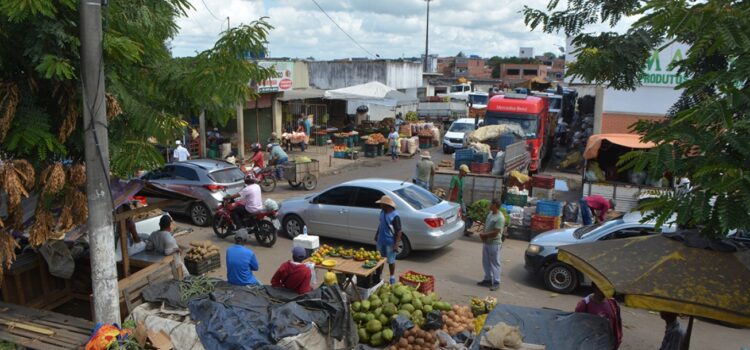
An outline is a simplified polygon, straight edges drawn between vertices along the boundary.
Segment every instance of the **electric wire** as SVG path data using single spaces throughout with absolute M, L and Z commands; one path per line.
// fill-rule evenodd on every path
M 352 36 L 348 33 L 329 15 L 319 4 L 316 0 L 311 0 L 327 18 L 342 32 L 353 42 L 360 48 L 371 56 L 376 57 L 380 57 L 380 56 L 372 53 L 355 40 Z

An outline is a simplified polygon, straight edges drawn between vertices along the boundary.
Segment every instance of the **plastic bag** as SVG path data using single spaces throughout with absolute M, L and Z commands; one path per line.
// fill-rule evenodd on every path
M 264 202 L 264 206 L 267 211 L 275 211 L 279 209 L 278 203 L 272 199 L 266 199 Z
M 495 156 L 492 169 L 491 172 L 492 175 L 501 175 L 503 174 L 505 169 L 504 168 L 505 154 L 503 151 L 499 151 Z
M 426 316 L 425 322 L 421 329 L 428 331 L 431 330 L 438 330 L 442 329 L 443 325 L 442 315 L 440 311 L 430 311 Z
M 566 222 L 575 222 L 577 221 L 578 213 L 578 207 L 577 203 L 573 202 L 567 202 L 563 208 L 563 221 Z
M 391 327 L 394 333 L 394 339 L 399 339 L 408 330 L 414 327 L 414 323 L 408 318 L 402 315 L 398 315 L 395 319 L 391 320 Z
M 52 242 L 48 242 L 42 245 L 38 250 L 47 262 L 50 274 L 56 277 L 67 279 L 71 277 L 75 269 L 75 263 L 67 246 L 62 240 L 57 240 Z

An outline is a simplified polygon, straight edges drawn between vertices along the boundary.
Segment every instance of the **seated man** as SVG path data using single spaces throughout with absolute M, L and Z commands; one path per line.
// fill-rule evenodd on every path
M 236 198 L 241 197 L 240 201 L 244 202 L 244 206 L 239 206 L 235 207 L 231 214 L 235 230 L 243 226 L 242 224 L 244 216 L 250 213 L 257 213 L 263 210 L 261 189 L 258 183 L 257 178 L 252 175 L 247 175 L 244 181 L 247 186 L 234 195 L 228 196 L 231 198 Z
M 256 257 L 253 251 L 239 244 L 234 244 L 227 249 L 226 254 L 227 279 L 230 284 L 240 286 L 257 285 L 261 285 L 254 275 L 252 271 L 258 271 L 259 265 Z
M 283 169 L 282 165 L 286 164 L 288 161 L 288 156 L 286 152 L 277 144 L 267 144 L 267 150 L 269 153 L 269 165 L 273 165 L 276 166 L 276 176 L 279 180 L 283 178 Z
M 154 232 L 148 237 L 147 249 L 162 254 L 166 256 L 175 254 L 175 258 L 182 267 L 185 276 L 189 276 L 189 273 L 184 265 L 181 255 L 181 249 L 178 245 L 172 233 L 173 228 L 172 223 L 173 223 L 172 218 L 168 215 L 163 215 L 159 221 L 160 230 Z
M 276 288 L 284 288 L 295 291 L 299 294 L 304 294 L 312 290 L 311 283 L 311 272 L 308 266 L 302 262 L 306 257 L 305 249 L 301 247 L 294 247 L 292 251 L 292 259 L 282 264 L 278 269 L 272 278 L 271 285 Z

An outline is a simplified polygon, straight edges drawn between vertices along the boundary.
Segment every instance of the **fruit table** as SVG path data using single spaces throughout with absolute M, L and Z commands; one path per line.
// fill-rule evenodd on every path
M 369 269 L 362 267 L 365 261 L 358 261 L 354 259 L 346 259 L 342 257 L 326 256 L 326 260 L 332 260 L 336 261 L 336 265 L 332 267 L 328 267 L 318 264 L 315 265 L 317 269 L 327 270 L 342 274 L 345 276 L 345 280 L 341 285 L 342 290 L 346 290 L 347 287 L 354 286 L 353 277 L 356 276 L 368 278 L 381 268 L 386 262 L 385 256 L 378 260 L 377 264 L 373 267 Z M 353 288 L 355 292 L 361 298 L 357 289 Z M 309 258 L 304 262 L 311 262 Z

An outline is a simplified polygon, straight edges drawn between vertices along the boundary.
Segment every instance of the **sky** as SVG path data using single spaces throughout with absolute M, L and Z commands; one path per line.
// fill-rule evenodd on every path
M 173 56 L 193 56 L 197 52 L 210 48 L 228 24 L 232 26 L 253 21 L 265 15 L 275 28 L 270 32 L 268 49 L 271 57 L 312 58 L 320 60 L 355 57 L 372 57 L 378 55 L 383 58 L 418 57 L 424 53 L 426 14 L 426 2 L 422 0 L 315 0 L 331 17 L 365 49 L 358 47 L 321 12 L 312 0 L 191 0 L 194 10 L 189 12 L 188 17 L 179 19 L 180 33 L 171 43 Z M 526 5 L 536 8 L 545 8 L 547 0 L 504 1 L 490 0 L 433 0 L 430 4 L 429 52 L 441 56 L 453 56 L 460 52 L 486 57 L 499 56 L 517 56 L 521 47 L 532 47 L 537 55 L 550 51 L 559 54 L 558 46 L 565 46 L 564 35 L 543 34 L 540 30 L 532 31 L 524 25 L 521 10 Z

